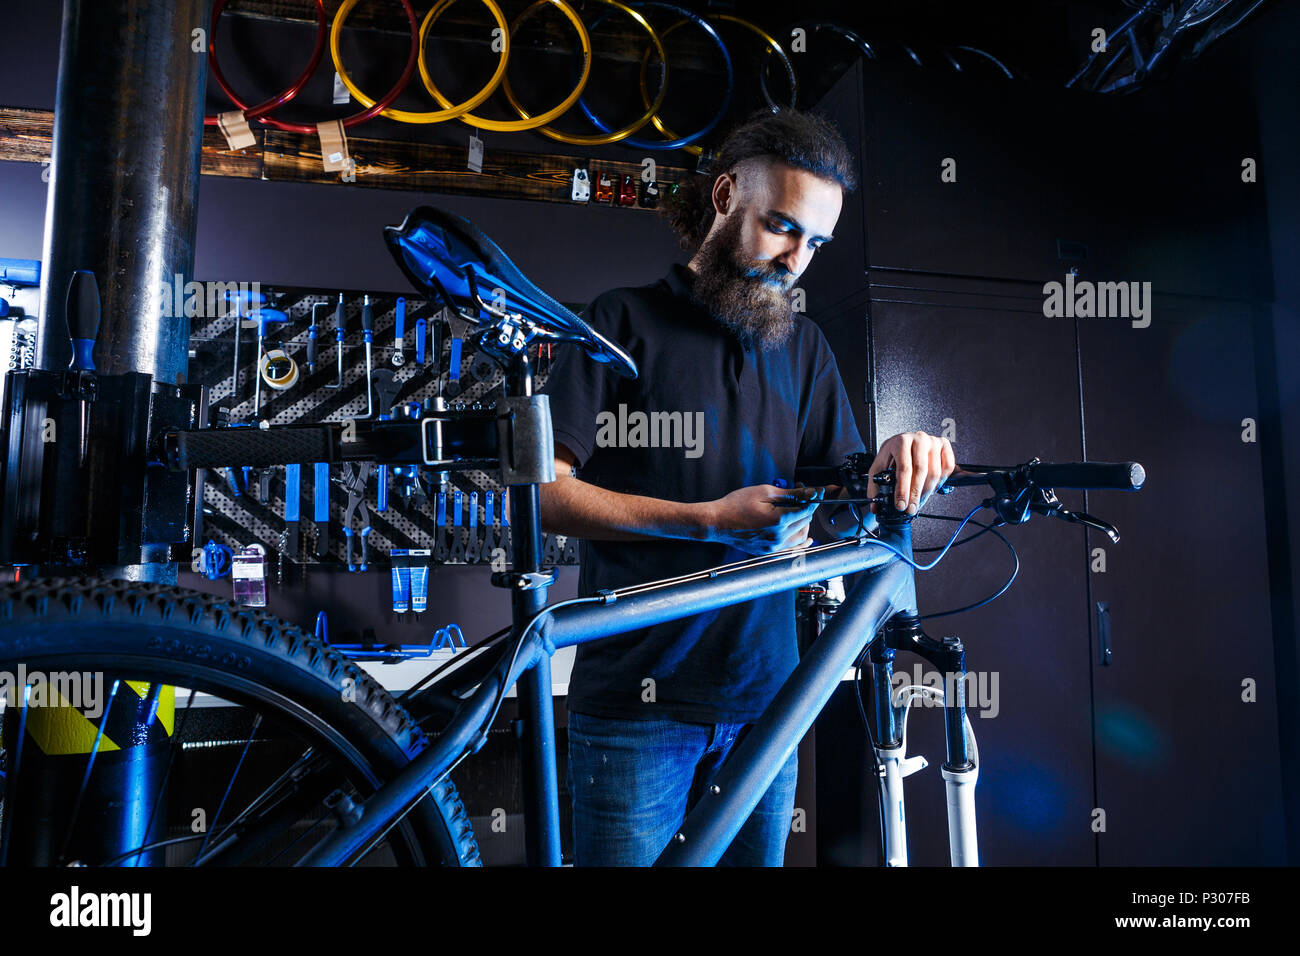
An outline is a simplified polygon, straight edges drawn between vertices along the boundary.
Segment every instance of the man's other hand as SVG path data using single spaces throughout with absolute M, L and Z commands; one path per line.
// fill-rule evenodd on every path
M 823 497 L 822 489 L 800 489 L 793 491 L 768 484 L 740 488 L 709 504 L 708 532 L 707 540 L 725 544 L 750 554 L 760 555 L 791 548 L 805 547 L 813 543 L 807 532 L 817 504 Z M 806 497 L 810 503 L 802 507 L 774 504 L 773 500 L 785 500 L 792 496 Z

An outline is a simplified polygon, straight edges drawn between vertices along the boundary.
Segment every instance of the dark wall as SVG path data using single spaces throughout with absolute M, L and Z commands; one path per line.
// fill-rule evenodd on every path
M 1271 503 L 1269 534 L 1270 579 L 1275 640 L 1273 656 L 1280 673 L 1295 674 L 1300 666 L 1300 481 L 1300 376 L 1295 375 L 1300 358 L 1300 205 L 1300 180 L 1295 159 L 1300 153 L 1300 119 L 1290 92 L 1300 88 L 1300 6 L 1285 3 L 1248 29 L 1234 59 L 1251 78 L 1260 132 L 1260 163 L 1267 207 L 1267 230 L 1273 274 L 1273 296 L 1258 326 L 1257 352 L 1262 370 L 1272 365 L 1272 383 L 1266 377 L 1260 399 L 1268 416 L 1263 448 L 1265 491 Z M 1290 827 L 1287 837 L 1291 862 L 1300 859 L 1300 740 L 1300 689 L 1293 683 L 1279 685 L 1279 726 L 1285 752 L 1291 757 L 1282 769 L 1289 796 Z

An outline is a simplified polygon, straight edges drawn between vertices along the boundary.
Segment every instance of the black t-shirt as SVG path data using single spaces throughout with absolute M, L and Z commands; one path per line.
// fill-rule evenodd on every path
M 555 441 L 568 447 L 577 458 L 579 479 L 609 490 L 683 502 L 713 501 L 740 487 L 794 480 L 796 467 L 839 465 L 848 454 L 864 450 L 833 355 L 818 325 L 799 314 L 791 340 L 775 351 L 749 349 L 687 296 L 693 273 L 676 263 L 664 278 L 646 287 L 612 289 L 596 298 L 586 310 L 585 320 L 630 353 L 640 370 L 637 380 L 622 379 L 572 345 L 561 350 L 547 382 Z M 568 709 L 597 716 L 699 722 L 753 722 L 798 663 L 793 589 L 771 596 L 579 645 L 569 686 Z M 751 557 L 726 545 L 677 539 L 581 542 L 580 595 L 680 575 Z

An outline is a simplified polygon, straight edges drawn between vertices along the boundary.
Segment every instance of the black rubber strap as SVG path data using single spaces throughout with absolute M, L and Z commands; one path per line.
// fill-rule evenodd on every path
M 175 432 L 168 435 L 166 442 L 168 465 L 175 470 L 242 466 L 263 467 L 288 464 L 309 464 L 336 460 L 332 454 L 331 427 L 327 425 L 279 426 L 272 430 L 264 430 L 254 427 L 225 428 Z

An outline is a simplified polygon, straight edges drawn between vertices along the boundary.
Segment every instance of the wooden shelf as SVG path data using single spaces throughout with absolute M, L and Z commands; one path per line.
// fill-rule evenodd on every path
M 390 189 L 499 198 L 571 203 L 570 188 L 574 169 L 581 167 L 632 176 L 639 182 L 641 163 L 590 159 L 580 155 L 487 150 L 481 174 L 468 171 L 466 147 L 349 137 L 348 146 L 356 165 L 355 182 L 345 182 L 340 173 L 323 171 L 319 143 L 315 137 L 255 127 L 258 146 L 232 152 L 216 127 L 205 127 L 201 163 L 201 174 L 285 182 L 335 183 L 341 186 Z M 53 111 L 0 107 L 0 160 L 45 163 L 51 158 Z M 687 168 L 657 164 L 661 193 L 690 174 Z M 631 212 L 643 207 L 617 207 Z

